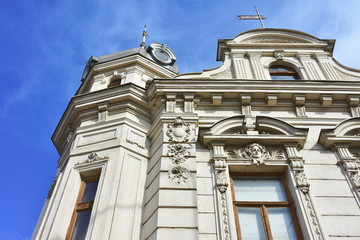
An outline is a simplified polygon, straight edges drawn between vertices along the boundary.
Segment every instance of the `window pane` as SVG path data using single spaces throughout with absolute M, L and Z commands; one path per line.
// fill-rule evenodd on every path
M 91 214 L 91 210 L 87 211 L 84 211 L 78 212 L 76 223 L 74 229 L 73 235 L 72 236 L 72 240 L 81 240 L 85 239 L 89 223 Z
M 286 72 L 292 72 L 294 71 L 290 68 L 279 66 L 272 66 L 274 67 L 270 67 L 269 70 L 270 71 Z
M 297 240 L 296 235 L 293 223 L 290 212 L 288 208 L 268 208 L 268 213 L 273 239 L 282 240 Z
M 234 178 L 234 184 L 236 201 L 286 201 L 286 197 L 282 183 L 280 179 L 276 178 Z
M 98 185 L 98 180 L 90 182 L 86 182 L 85 189 L 81 200 L 80 203 L 95 201 L 94 200 L 96 194 L 96 192 Z
M 295 75 L 271 75 L 271 79 L 274 80 L 295 80 L 299 78 Z
M 259 208 L 249 208 L 239 207 L 238 210 L 240 225 L 241 235 L 243 240 L 266 240 L 266 238 L 262 221 L 261 213 Z

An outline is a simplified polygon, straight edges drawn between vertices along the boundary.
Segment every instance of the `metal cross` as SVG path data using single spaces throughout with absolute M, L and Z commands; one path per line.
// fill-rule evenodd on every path
M 240 20 L 259 20 L 261 24 L 262 28 L 265 28 L 265 26 L 262 20 L 267 18 L 265 17 L 259 13 L 259 12 L 256 6 L 255 5 L 255 9 L 257 13 L 257 15 L 237 15 L 237 18 L 238 16 Z

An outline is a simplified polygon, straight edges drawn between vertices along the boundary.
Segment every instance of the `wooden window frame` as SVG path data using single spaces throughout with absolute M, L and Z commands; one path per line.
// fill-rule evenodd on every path
M 83 196 L 85 191 L 85 187 L 88 182 L 92 182 L 99 181 L 99 176 L 94 176 L 96 177 L 89 177 L 82 179 L 82 181 L 80 187 L 78 196 L 76 202 L 73 212 L 69 227 L 67 232 L 65 240 L 71 240 L 74 232 L 75 226 L 78 216 L 78 212 L 87 211 L 92 211 L 93 203 L 94 205 L 94 200 L 89 202 L 85 202 L 81 203 L 81 200 Z
M 269 68 L 269 72 L 270 76 L 273 81 L 275 79 L 272 79 L 272 76 L 293 76 L 295 79 L 296 80 L 300 79 L 298 72 L 289 67 L 280 65 L 276 65 Z M 278 67 L 282 68 L 289 69 L 289 71 L 271 71 L 270 69 L 273 67 Z M 284 81 L 282 80 L 281 80 L 279 81 Z M 289 80 L 291 80 L 290 78 Z
M 230 179 L 231 183 L 231 187 L 233 207 L 235 218 L 237 234 L 237 239 L 242 240 L 241 233 L 240 223 L 238 213 L 238 207 L 259 207 L 266 237 L 267 240 L 274 240 L 272 236 L 271 230 L 270 223 L 268 216 L 267 208 L 272 207 L 286 207 L 289 209 L 291 217 L 292 218 L 297 240 L 303 240 L 303 236 L 300 227 L 296 214 L 294 203 L 291 197 L 286 180 L 284 173 L 236 173 L 231 175 Z M 234 182 L 233 178 L 237 177 L 249 177 L 261 179 L 261 178 L 276 177 L 280 179 L 283 186 L 287 201 L 277 201 L 279 202 L 271 201 L 236 201 L 235 196 Z

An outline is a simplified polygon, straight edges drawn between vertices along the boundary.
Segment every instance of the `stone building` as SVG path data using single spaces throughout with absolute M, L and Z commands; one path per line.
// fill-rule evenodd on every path
M 360 239 L 360 177 L 359 173 L 360 155 L 360 71 L 343 66 L 332 57 L 335 40 L 323 40 L 302 32 L 285 29 L 255 29 L 243 33 L 232 39 L 219 39 L 216 59 L 223 62 L 220 67 L 199 73 L 177 74 L 175 54 L 164 44 L 154 44 L 90 59 L 87 63 L 79 90 L 71 100 L 52 137 L 60 156 L 57 173 L 34 233 L 33 239 L 92 239 L 149 239 L 170 240 L 198 239 L 202 240 L 229 239 L 302 239 L 352 240 Z

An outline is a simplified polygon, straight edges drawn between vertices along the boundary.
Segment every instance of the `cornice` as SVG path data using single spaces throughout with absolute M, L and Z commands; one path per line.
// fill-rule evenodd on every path
M 52 140 L 54 143 L 58 151 L 61 151 L 60 143 L 65 141 L 66 137 L 70 131 L 74 131 L 77 126 L 76 126 L 79 122 L 79 116 L 85 112 L 83 111 L 98 111 L 98 104 L 103 102 L 114 103 L 129 100 L 129 102 L 133 102 L 139 106 L 147 109 L 148 105 L 145 90 L 133 84 L 129 83 L 114 88 L 110 88 L 94 92 L 74 96 L 69 103 L 63 115 L 52 136 Z M 68 126 L 73 126 L 71 127 L 75 129 L 69 129 Z
M 306 94 L 308 95 L 315 94 L 319 95 L 324 93 L 331 94 L 356 95 L 360 94 L 360 83 L 347 81 L 320 81 L 302 80 L 292 81 L 256 80 L 241 80 L 237 79 L 231 80 L 207 79 L 155 79 L 151 84 L 147 90 L 147 94 L 150 100 L 151 99 L 165 93 L 177 92 L 175 93 L 190 92 L 194 92 L 196 95 L 202 93 L 207 94 L 219 92 L 224 93 L 269 93 L 267 92 L 275 93 L 277 92 L 293 94 Z

